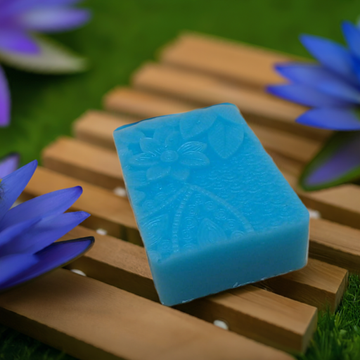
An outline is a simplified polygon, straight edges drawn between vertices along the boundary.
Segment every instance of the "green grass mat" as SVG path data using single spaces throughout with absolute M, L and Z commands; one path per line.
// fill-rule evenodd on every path
M 69 135 L 72 121 L 90 108 L 101 108 L 102 96 L 116 85 L 128 84 L 131 73 L 145 61 L 156 58 L 156 51 L 183 30 L 192 30 L 242 41 L 302 56 L 308 56 L 298 40 L 299 33 L 319 35 L 342 41 L 340 22 L 344 19 L 355 21 L 360 11 L 359 2 L 354 0 L 251 0 L 224 0 L 220 1 L 202 0 L 93 0 L 83 3 L 93 10 L 93 20 L 82 29 L 53 37 L 90 59 L 91 67 L 87 73 L 68 76 L 40 76 L 5 68 L 10 84 L 13 101 L 12 122 L 10 127 L 0 130 L 0 157 L 11 151 L 19 151 L 22 156 L 22 162 L 26 163 L 36 158 L 40 160 L 40 150 L 60 135 Z M 320 318 L 319 327 L 311 347 L 302 359 L 312 360 L 343 359 L 360 359 L 360 329 L 359 278 L 354 276 L 350 280 L 350 286 L 342 305 L 336 314 L 325 314 Z M 11 360 L 15 359 L 68 360 L 72 358 L 11 330 L 0 327 L 0 359 Z

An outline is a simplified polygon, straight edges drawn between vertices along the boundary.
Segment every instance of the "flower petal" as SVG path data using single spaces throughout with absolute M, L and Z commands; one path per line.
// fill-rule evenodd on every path
M 201 152 L 205 151 L 207 144 L 202 142 L 196 141 L 190 141 L 185 143 L 178 149 L 178 153 L 180 154 L 184 154 L 188 152 L 194 152 L 192 151 Z
M 342 109 L 336 108 L 322 108 L 318 109 L 312 109 L 306 112 L 296 119 L 296 122 L 306 125 L 316 127 L 327 129 L 348 131 L 351 130 L 360 130 L 360 118 L 357 113 L 353 108 Z
M 127 178 L 130 185 L 129 186 L 134 188 L 141 187 L 145 186 L 149 184 L 148 180 L 146 176 L 146 171 L 131 171 L 130 173 L 129 171 Z
M 0 35 L 0 50 L 7 52 L 12 52 L 24 54 L 37 54 L 40 50 L 35 41 L 22 30 L 10 28 L 6 29 L 7 28 L 1 28 Z
M 272 94 L 283 98 L 306 106 L 317 107 L 333 107 L 348 106 L 351 104 L 338 98 L 307 86 L 299 84 L 285 84 L 283 85 L 272 85 L 267 87 L 267 91 Z
M 194 167 L 205 166 L 210 164 L 210 162 L 207 156 L 200 152 L 194 151 L 190 151 L 180 156 L 180 163 L 187 166 Z
M 80 185 L 72 188 L 58 190 L 50 193 L 39 196 L 22 203 L 8 211 L 6 215 L 3 218 L 0 224 L 0 231 L 17 223 L 36 217 L 46 217 L 63 213 L 71 207 L 80 196 L 82 193 L 82 189 Z
M 148 169 L 146 174 L 149 181 L 159 180 L 159 179 L 163 178 L 169 174 L 171 169 L 171 166 L 160 163 L 160 164 L 153 166 Z
M 343 46 L 330 40 L 320 37 L 308 35 L 303 35 L 299 38 L 301 42 L 314 57 L 327 68 L 341 75 L 346 78 L 349 82 L 354 83 L 354 73 L 352 69 L 352 64 L 351 55 L 349 51 Z
M 181 181 L 185 181 L 189 176 L 190 174 L 190 170 L 187 168 L 183 166 L 179 165 L 179 166 L 174 167 L 171 169 L 170 176 L 171 176 L 176 179 Z
M 47 217 L 42 219 L 29 228 L 27 231 L 23 232 L 5 244 L 2 245 L 0 249 L 0 253 L 4 256 L 16 253 L 35 253 L 50 245 L 85 220 L 90 214 L 80 211 L 78 212 L 71 212 Z
M 148 152 L 144 152 L 146 153 L 142 153 L 135 155 L 129 159 L 129 164 L 139 167 L 147 167 L 155 165 L 159 163 L 159 156 L 156 154 Z
M 87 237 L 78 239 L 58 242 L 51 245 L 34 255 L 16 255 L 19 257 L 18 264 L 21 260 L 20 256 L 24 259 L 31 258 L 35 258 L 37 262 L 33 265 L 26 266 L 25 261 L 23 267 L 25 270 L 10 278 L 12 279 L 5 282 L 0 282 L 0 291 L 3 291 L 33 279 L 59 267 L 62 267 L 74 260 L 90 249 L 94 242 L 94 237 Z
M 6 213 L 20 195 L 23 190 L 31 178 L 36 169 L 37 165 L 37 161 L 35 160 L 31 162 L 12 173 L 3 178 L 0 184 L 0 223 Z
M 28 268 L 36 264 L 38 260 L 34 255 L 30 254 L 14 255 L 0 258 L 0 292 L 3 288 L 4 284 L 21 273 Z
M 72 5 L 80 2 L 83 0 L 4 0 L 1 4 L 1 10 L 0 18 L 8 18 L 15 15 L 31 10 L 35 8 L 50 8 L 55 7 Z
M 52 73 L 56 74 L 77 72 L 85 70 L 87 66 L 87 60 L 66 49 L 64 46 L 60 45 L 53 40 L 49 40 L 43 37 L 32 35 L 31 39 L 35 42 L 39 49 L 38 53 L 34 54 L 28 54 L 6 51 L 0 48 L 0 61 L 14 67 L 24 70 L 42 73 Z
M 0 179 L 6 176 L 15 171 L 18 167 L 20 160 L 20 155 L 17 153 L 11 153 L 1 159 L 0 162 Z
M 26 29 L 31 31 L 48 32 L 54 32 L 67 30 L 76 28 L 87 22 L 90 18 L 90 11 L 83 9 L 76 9 L 60 7 L 45 8 L 36 8 L 21 14 L 18 18 L 19 25 Z
M 317 190 L 355 180 L 360 178 L 360 131 L 355 132 L 345 132 L 337 133 L 329 139 L 322 149 L 306 167 L 300 179 L 300 183 L 303 188 L 307 190 Z
M 41 218 L 37 217 L 38 218 L 33 218 L 19 223 L 13 226 L 8 227 L 2 231 L 0 233 L 0 254 L 3 255 L 2 251 L 1 250 L 2 246 L 6 246 L 10 241 L 23 233 L 29 230 L 29 228 L 33 226 L 33 225 L 41 220 Z M 17 251 L 13 251 L 14 254 Z
M 0 66 L 0 127 L 3 127 L 9 125 L 10 119 L 10 105 L 11 101 L 10 97 L 10 93 L 6 77 L 3 70 Z M 1 175 L 0 173 L 0 177 L 1 179 Z
M 140 147 L 143 152 L 146 153 L 158 154 L 161 147 L 161 146 L 159 142 L 152 138 L 146 137 L 142 137 L 144 138 L 140 138 Z
M 331 72 L 322 66 L 316 64 L 292 63 L 286 64 L 279 64 L 275 66 L 276 70 L 286 78 L 299 84 L 305 85 L 318 90 L 322 92 L 336 97 L 350 103 L 360 103 L 360 91 L 346 82 L 344 79 Z
M 177 131 L 172 131 L 167 137 L 165 141 L 165 145 L 166 149 L 176 151 L 181 145 L 183 141 L 183 140 L 179 132 Z
M 342 30 L 347 43 L 350 50 L 356 57 L 360 58 L 360 29 L 359 29 L 349 21 L 344 21 L 342 24 Z

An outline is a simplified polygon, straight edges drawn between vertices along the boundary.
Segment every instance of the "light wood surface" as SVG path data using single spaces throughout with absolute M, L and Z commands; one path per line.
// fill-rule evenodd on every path
M 106 189 L 113 190 L 117 187 L 124 187 L 123 177 L 118 156 L 114 151 L 101 147 L 90 145 L 89 143 L 81 141 L 68 137 L 59 137 L 58 139 L 43 150 L 42 155 L 43 166 L 49 169 L 65 174 L 92 184 L 99 184 Z
M 71 209 L 90 212 L 92 216 L 66 236 L 72 238 L 95 235 L 95 247 L 68 267 L 85 271 L 89 277 L 81 277 L 66 270 L 58 270 L 22 287 L 0 295 L 0 322 L 83 359 L 291 359 L 289 355 L 247 339 L 243 335 L 272 346 L 293 351 L 305 351 L 316 326 L 316 307 L 336 309 L 347 286 L 348 272 L 339 266 L 358 272 L 360 261 L 359 230 L 338 223 L 360 228 L 360 187 L 351 185 L 310 193 L 297 189 L 297 182 L 302 166 L 312 158 L 330 132 L 300 125 L 293 122 L 306 108 L 271 96 L 263 91 L 264 85 L 283 81 L 272 69 L 273 63 L 288 59 L 286 55 L 196 34 L 185 34 L 162 50 L 161 64 L 147 63 L 132 76 L 134 89 L 118 88 L 103 97 L 106 109 L 118 114 L 90 111 L 76 121 L 74 128 L 76 139 L 60 138 L 43 152 L 45 168 L 39 167 L 23 194 L 25 199 L 65 187 L 81 185 L 85 192 Z M 179 306 L 180 311 L 159 305 L 144 248 L 118 239 L 122 238 L 141 244 L 134 217 L 128 200 L 114 194 L 111 189 L 123 185 L 122 173 L 115 152 L 112 135 L 115 128 L 144 118 L 185 111 L 222 102 L 233 102 L 239 107 L 251 127 L 286 178 L 295 189 L 306 206 L 320 211 L 324 219 L 311 219 L 310 239 L 310 263 L 301 270 L 251 285 L 201 299 Z M 208 321 L 223 320 L 229 325 L 230 331 L 224 331 L 194 317 Z M 104 228 L 109 235 L 99 235 L 93 229 Z
M 339 304 L 346 289 L 348 281 L 348 273 L 345 269 L 313 259 L 309 259 L 308 265 L 304 268 L 300 270 L 266 280 L 263 283 L 265 287 L 274 291 L 279 294 L 301 301 L 303 301 L 324 310 L 328 307 L 331 311 L 335 311 Z
M 178 102 L 170 101 L 164 96 L 153 94 L 145 94 L 137 90 L 126 88 L 117 88 L 109 93 L 105 98 L 105 105 L 110 110 L 130 114 L 137 117 L 148 118 L 156 116 L 174 113 L 179 113 L 192 110 L 197 107 L 187 102 Z M 307 138 L 296 133 L 292 133 L 266 126 L 261 126 L 255 123 L 249 122 L 249 125 L 266 149 L 285 154 L 303 163 L 308 162 L 319 150 L 323 141 Z M 105 117 L 99 117 L 98 121 L 104 125 L 101 136 L 105 135 L 105 125 L 108 130 L 107 147 L 113 142 L 112 135 L 113 122 L 108 124 Z M 88 132 L 92 131 L 92 138 L 96 138 L 97 128 L 92 125 L 92 118 L 88 123 Z M 86 122 L 86 115 L 82 121 Z M 119 124 L 124 122 L 120 119 Z
M 140 120 L 129 116 L 116 116 L 104 111 L 92 110 L 88 110 L 85 114 L 76 120 L 73 124 L 73 133 L 76 138 L 83 141 L 88 142 L 101 147 L 112 149 L 115 147 L 112 139 L 112 134 L 115 129 L 121 126 Z M 109 134 L 111 134 L 111 141 L 109 141 Z
M 81 196 L 71 208 L 73 210 L 79 210 L 88 212 L 92 215 L 82 223 L 91 228 L 96 229 L 101 228 L 105 230 L 110 234 L 117 237 L 126 237 L 126 228 L 136 230 L 136 224 L 134 216 L 128 200 L 120 197 L 110 191 L 70 177 L 61 174 L 45 168 L 38 166 L 32 178 L 24 190 L 23 194 L 23 198 L 30 198 L 60 189 L 76 186 L 80 185 L 83 189 L 83 193 Z
M 0 295 L 0 314 L 1 322 L 81 359 L 88 360 L 112 360 L 116 359 L 143 360 L 224 359 L 275 359 L 293 359 L 289 355 L 230 332 L 225 331 L 198 319 L 90 278 L 83 277 L 61 269 L 28 284 Z
M 84 151 L 78 156 L 76 161 L 81 163 L 81 177 L 77 176 L 79 171 L 73 173 L 73 149 L 84 144 L 74 139 L 64 138 L 61 138 L 44 150 L 43 154 L 48 158 L 44 158 L 44 164 L 51 163 L 51 169 L 65 175 L 76 177 L 80 179 L 86 178 L 87 181 L 100 187 L 107 187 L 109 183 L 107 179 L 109 173 L 113 174 L 120 184 L 122 180 L 122 174 L 119 166 L 115 166 L 119 159 L 114 151 L 108 150 L 104 151 L 99 147 L 88 145 L 89 151 Z M 337 236 L 337 240 L 332 240 L 328 243 L 326 237 L 322 237 L 322 249 L 327 249 L 324 259 L 326 262 L 344 267 L 344 268 L 353 270 L 357 267 L 360 271 L 360 260 L 358 266 L 356 265 L 359 254 L 357 244 L 353 239 L 355 237 L 354 232 L 347 232 L 345 227 L 338 224 L 331 224 L 333 229 L 339 228 L 336 232 Z M 311 250 L 321 245 L 317 242 L 312 245 L 312 241 L 317 238 L 312 236 L 312 231 L 319 233 L 318 228 L 324 228 L 323 223 L 326 220 L 313 220 L 310 234 Z M 301 192 L 303 199 L 310 199 L 317 193 L 311 193 Z M 104 167 L 103 164 L 108 164 L 111 158 L 115 165 L 111 168 Z M 284 158 L 281 162 L 277 161 L 283 171 L 284 165 Z M 352 265 L 347 263 L 348 257 L 353 257 Z M 293 162 L 287 159 L 286 162 L 290 165 L 294 167 Z M 334 248 L 334 241 L 339 245 Z M 360 220 L 360 208 L 358 217 Z M 320 255 L 314 255 L 317 259 Z
M 195 70 L 201 73 L 207 73 L 224 78 L 229 81 L 235 81 L 241 84 L 257 87 L 261 89 L 270 84 L 281 83 L 285 82 L 283 77 L 277 74 L 273 68 L 275 64 L 287 62 L 296 58 L 293 56 L 238 42 L 234 42 L 216 37 L 193 33 L 184 33 L 168 45 L 163 48 L 160 55 L 160 61 L 164 63 L 188 69 Z
M 132 85 L 137 89 L 144 91 L 152 92 L 191 102 L 197 105 L 197 107 L 214 105 L 219 103 L 228 102 L 237 105 L 247 121 L 267 126 L 279 128 L 287 131 L 294 132 L 316 139 L 320 139 L 328 136 L 329 132 L 314 128 L 307 127 L 296 123 L 294 120 L 308 109 L 303 106 L 294 104 L 273 96 L 269 94 L 226 82 L 211 76 L 199 74 L 181 69 L 153 63 L 145 63 L 133 76 Z
M 310 222 L 311 233 L 311 238 L 309 251 L 311 256 L 320 260 L 333 263 L 338 266 L 345 268 L 354 273 L 360 274 L 360 230 L 323 219 L 312 219 Z
M 218 318 L 224 321 L 229 325 L 229 330 L 269 345 L 282 349 L 294 351 L 304 351 L 307 347 L 312 334 L 316 327 L 317 316 L 315 307 L 251 286 L 247 286 L 226 295 L 223 294 L 196 300 L 190 306 L 178 306 L 180 310 L 188 312 L 195 316 L 212 322 Z M 100 235 L 88 229 L 78 226 L 63 238 L 66 239 L 87 236 L 94 236 L 96 240 L 94 247 L 83 257 L 73 263 L 68 267 L 82 270 L 89 276 L 155 301 L 158 301 L 149 266 L 146 258 L 145 249 L 112 237 Z M 297 313 L 295 318 L 291 312 Z
M 123 240 L 118 240 L 108 236 L 103 236 L 82 227 L 78 227 L 64 237 L 65 239 L 88 236 L 94 236 L 97 240 L 93 248 L 82 258 L 73 263 L 71 267 L 78 268 L 93 277 L 100 280 L 120 287 L 132 292 L 134 292 L 133 285 L 137 285 L 134 293 L 156 301 L 158 296 L 154 296 L 153 288 L 149 287 L 148 280 L 152 278 L 147 262 L 144 248 L 128 243 L 123 244 Z M 328 306 L 332 309 L 335 309 L 343 295 L 348 277 L 347 270 L 310 258 L 307 266 L 300 270 L 293 272 L 291 276 L 287 274 L 276 278 L 278 286 L 274 286 L 272 290 L 277 293 L 302 302 L 321 308 Z M 136 277 L 139 283 L 144 282 L 145 286 L 130 283 L 115 276 L 108 275 L 113 271 L 117 273 L 118 269 L 124 270 Z M 110 265 L 111 269 L 109 268 L 104 278 L 101 271 L 96 270 L 101 263 Z M 259 286 L 265 286 L 271 288 L 269 279 L 269 284 L 265 281 Z M 330 274 L 329 278 L 326 274 Z

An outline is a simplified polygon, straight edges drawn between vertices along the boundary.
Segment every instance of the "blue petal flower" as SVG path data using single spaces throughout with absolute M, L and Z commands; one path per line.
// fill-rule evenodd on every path
M 10 94 L 8 84 L 3 70 L 0 66 L 0 127 L 3 127 L 8 125 L 10 120 Z
M 2 257 L 0 263 L 0 292 L 3 284 L 7 282 L 12 278 L 25 271 L 30 267 L 36 264 L 38 260 L 33 254 L 22 254 L 20 255 L 14 255 Z
M 0 179 L 8 175 L 13 172 L 18 168 L 20 160 L 20 157 L 18 153 L 10 153 L 2 159 L 0 159 Z
M 295 83 L 290 84 L 278 85 L 267 86 L 267 91 L 272 94 L 303 105 L 313 107 L 342 107 L 351 105 L 351 103 L 340 99 L 334 96 L 320 91 L 305 85 Z
M 37 36 L 36 32 L 58 32 L 77 28 L 89 20 L 90 14 L 89 10 L 70 7 L 81 1 L 75 0 L 0 0 L 0 50 L 2 57 L 2 61 L 19 68 L 32 71 L 61 73 L 81 71 L 85 69 L 85 60 L 67 51 L 53 42 L 49 43 L 44 39 Z M 7 126 L 10 120 L 10 97 L 8 85 L 3 72 L 0 67 L 0 127 Z M 56 56 L 57 61 L 53 61 Z
M 294 102 L 309 106 L 314 107 L 297 118 L 297 122 L 305 125 L 327 129 L 350 132 L 356 131 L 357 135 L 360 128 L 360 23 L 356 26 L 345 20 L 342 25 L 342 30 L 348 46 L 347 48 L 330 40 L 314 36 L 306 35 L 301 36 L 300 40 L 310 53 L 317 59 L 320 63 L 298 63 L 280 64 L 276 66 L 276 70 L 291 82 L 290 84 L 269 86 L 268 92 Z M 302 187 L 307 190 L 320 189 L 360 178 L 359 146 L 357 145 L 360 138 L 358 134 L 350 144 L 345 141 L 349 138 L 340 133 L 334 136 L 305 168 L 300 181 Z
M 35 160 L 3 178 L 0 184 L 0 222 L 1 222 L 5 214 L 10 208 L 19 196 L 31 178 L 37 166 L 37 161 Z
M 286 78 L 299 84 L 305 85 L 324 93 L 335 97 L 345 102 L 359 104 L 360 102 L 360 91 L 354 86 L 345 82 L 342 78 L 331 72 L 325 68 L 316 64 L 311 64 L 292 63 L 288 64 L 280 64 L 275 66 L 275 69 Z
M 79 185 L 75 187 L 59 190 L 46 194 L 40 196 L 27 201 L 9 210 L 0 223 L 0 231 L 5 228 L 13 225 L 21 221 L 24 221 L 31 218 L 49 216 L 60 214 L 62 213 L 72 206 L 75 201 L 79 198 L 82 193 L 82 189 Z
M 42 8 L 30 10 L 19 16 L 17 20 L 19 25 L 20 26 L 27 30 L 45 32 L 49 33 L 52 32 L 57 32 L 76 28 L 87 22 L 90 18 L 90 12 L 83 9 L 76 9 L 56 7 L 52 8 Z
M 94 241 L 93 236 L 84 238 L 59 242 L 53 244 L 35 254 L 16 255 L 11 259 L 7 260 L 5 265 L 0 262 L 0 292 L 22 284 L 48 272 L 57 268 L 62 267 L 80 256 L 89 249 L 93 245 Z M 7 264 L 13 267 L 17 270 L 12 272 L 11 276 L 7 276 L 7 279 L 3 282 L 1 276 L 2 270 L 4 270 L 4 279 L 6 278 L 6 274 L 9 275 Z
M 344 77 L 348 82 L 354 82 L 354 73 L 352 67 L 351 53 L 345 47 L 330 40 L 324 38 L 308 35 L 302 35 L 300 39 L 302 43 L 307 49 L 322 65 L 340 75 Z
M 84 249 L 83 243 L 81 249 L 74 243 L 60 247 L 52 245 L 53 243 L 87 218 L 89 214 L 82 212 L 64 212 L 78 199 L 82 192 L 81 187 L 59 190 L 28 201 L 9 209 L 25 187 L 36 169 L 37 162 L 34 161 L 4 177 L 0 184 L 0 291 L 8 288 L 53 269 L 79 255 Z M 87 241 L 86 247 L 89 247 L 89 241 Z M 61 249 L 67 250 L 62 254 Z
M 327 141 L 323 148 L 306 167 L 304 172 L 301 177 L 300 182 L 303 188 L 307 190 L 316 190 L 340 184 L 344 182 L 356 180 L 360 179 L 360 131 L 355 132 L 341 132 L 337 133 Z
M 38 53 L 39 49 L 37 45 L 33 40 L 24 30 L 20 29 L 8 28 L 1 28 L 0 35 L 0 50 L 8 52 L 17 52 L 27 54 L 34 54 Z
M 17 226 L 13 226 L 14 231 L 14 235 L 11 240 L 1 246 L 0 247 L 0 252 L 1 256 L 6 256 L 16 252 L 17 254 L 24 253 L 35 253 L 50 245 L 63 236 L 86 219 L 90 215 L 84 212 L 72 212 L 68 213 L 46 217 L 38 221 L 25 231 L 15 236 L 15 231 L 17 230 Z
M 306 112 L 297 118 L 296 122 L 306 125 L 320 128 L 346 131 L 353 130 L 360 130 L 360 119 L 355 109 L 349 108 L 342 109 L 338 108 L 321 108 L 319 109 L 313 109 Z
M 348 21 L 344 21 L 342 24 L 342 28 L 344 36 L 346 40 L 350 50 L 356 57 L 360 58 L 360 30 L 354 25 Z

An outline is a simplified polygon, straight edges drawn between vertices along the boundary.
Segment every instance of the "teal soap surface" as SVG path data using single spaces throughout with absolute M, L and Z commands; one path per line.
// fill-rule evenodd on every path
M 221 104 L 198 110 L 154 118 L 118 128 L 114 133 L 114 139 L 120 160 L 129 197 L 146 250 L 155 285 L 162 303 L 169 306 L 190 301 L 197 298 L 299 269 L 306 265 L 308 250 L 309 215 L 307 210 L 284 178 L 234 105 L 230 104 Z

